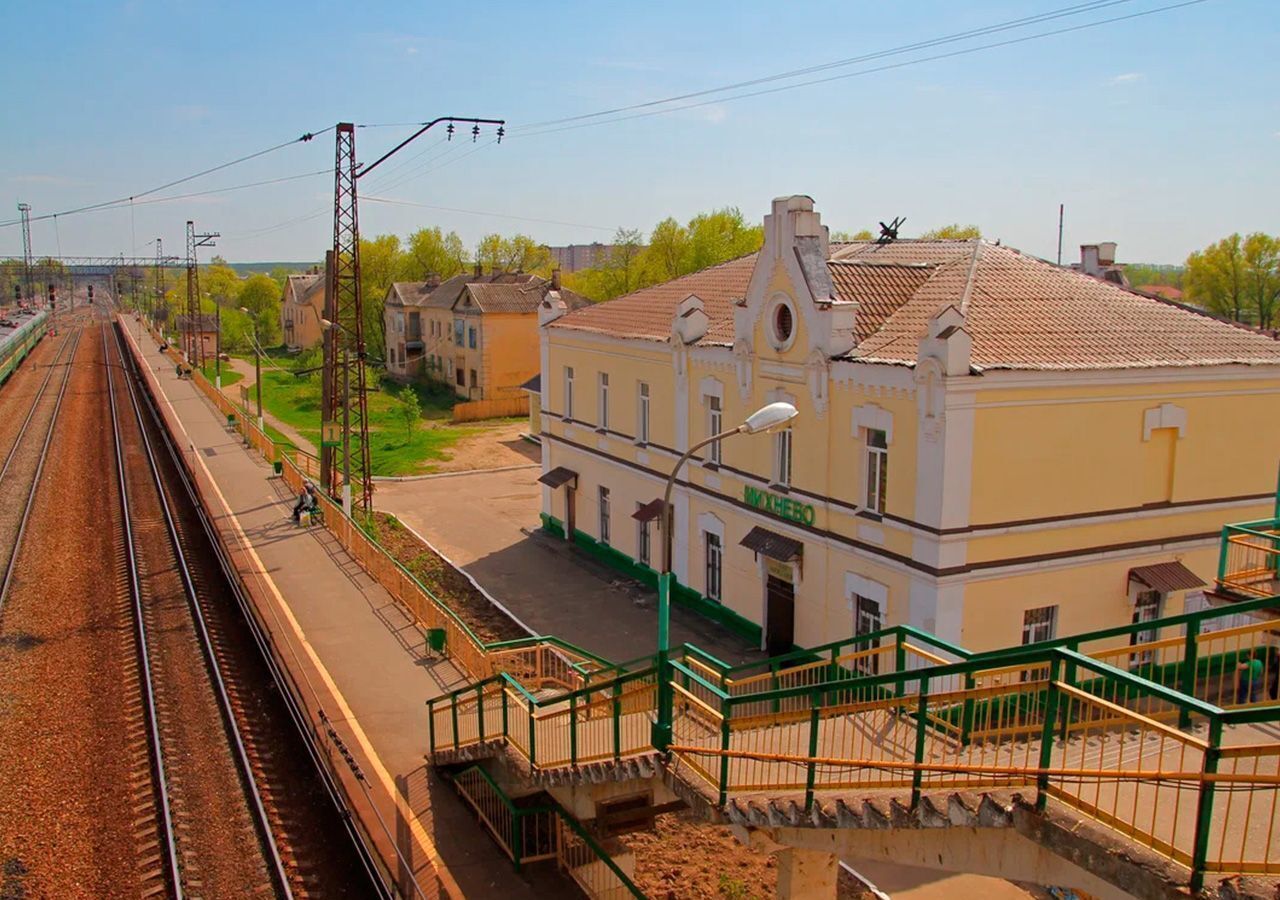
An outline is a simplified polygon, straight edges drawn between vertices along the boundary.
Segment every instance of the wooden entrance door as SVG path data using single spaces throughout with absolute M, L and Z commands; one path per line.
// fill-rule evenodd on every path
M 794 636 L 794 585 L 789 581 L 768 573 L 766 583 L 765 650 L 770 657 L 788 652 L 792 649 Z
M 576 491 L 574 487 L 570 485 L 565 485 L 565 540 L 572 541 L 574 532 L 576 525 Z

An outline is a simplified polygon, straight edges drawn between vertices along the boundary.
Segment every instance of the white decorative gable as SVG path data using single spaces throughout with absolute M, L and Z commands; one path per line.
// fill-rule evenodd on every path
M 848 353 L 855 346 L 856 303 L 837 299 L 827 266 L 829 255 L 828 229 L 823 226 L 810 196 L 794 195 L 774 199 L 771 212 L 764 220 L 764 244 L 758 256 L 743 304 L 735 310 L 735 339 L 752 347 L 755 327 L 764 315 L 770 314 L 781 304 L 794 305 L 794 312 L 803 322 L 809 345 L 806 352 L 819 351 L 828 359 Z M 770 290 L 770 281 L 780 265 L 794 291 L 794 296 L 788 297 Z M 782 351 L 790 349 L 790 344 L 773 348 Z M 766 348 L 753 348 L 758 354 Z

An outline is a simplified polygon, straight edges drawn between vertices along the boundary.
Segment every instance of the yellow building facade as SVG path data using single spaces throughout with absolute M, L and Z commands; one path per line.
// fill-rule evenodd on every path
M 540 309 L 544 526 L 644 578 L 658 567 L 661 548 L 655 504 L 679 455 L 698 440 L 734 426 L 766 403 L 786 399 L 800 411 L 787 433 L 729 438 L 689 462 L 673 492 L 672 568 L 683 600 L 780 651 L 906 622 L 978 651 L 1178 613 L 1214 578 L 1220 525 L 1271 514 L 1280 437 L 1280 344 L 1265 335 L 980 241 L 891 241 L 832 245 L 809 197 L 775 200 L 759 254 L 571 313 L 551 293 Z
M 283 343 L 290 350 L 306 349 L 320 344 L 323 337 L 322 319 L 324 312 L 324 275 L 313 273 L 301 275 L 290 275 L 286 280 L 281 303 L 281 330 Z

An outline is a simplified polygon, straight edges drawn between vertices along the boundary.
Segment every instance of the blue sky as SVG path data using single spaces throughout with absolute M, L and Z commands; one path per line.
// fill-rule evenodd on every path
M 1280 4 L 1273 0 L 1220 0 L 1056 37 L 760 96 L 584 128 L 521 135 L 521 126 L 674 95 L 886 49 L 1072 5 L 1071 0 L 774 2 L 510 3 L 132 2 L 9 3 L 5 32 L 26 37 L 0 58 L 8 139 L 0 145 L 0 220 L 9 221 L 22 200 L 38 215 L 132 194 L 343 120 L 372 125 L 423 120 L 444 114 L 505 117 L 511 124 L 508 140 L 442 144 L 432 131 L 360 185 L 366 194 L 446 209 L 364 202 L 360 222 L 366 236 L 433 225 L 456 230 L 472 246 L 483 233 L 524 231 L 549 244 L 607 239 L 618 225 L 648 230 L 659 219 L 732 204 L 757 221 L 775 194 L 809 193 L 832 228 L 858 229 L 901 214 L 909 234 L 952 221 L 977 222 L 988 236 L 1050 259 L 1055 254 L 1057 205 L 1066 202 L 1066 258 L 1081 241 L 1116 240 L 1121 260 L 1171 262 L 1233 230 L 1280 232 L 1280 60 Z M 218 251 L 231 260 L 317 260 L 331 239 L 332 176 L 316 175 L 260 188 L 58 218 L 32 224 L 35 253 L 151 255 L 157 234 L 169 252 L 182 252 L 184 221 L 224 235 Z M 332 132 L 157 195 L 207 190 L 323 170 L 333 165 Z M 1174 0 L 1123 0 L 1112 7 L 1004 34 L 1007 38 L 1164 6 Z M 358 131 L 358 156 L 368 163 L 413 129 L 371 126 Z M 0 256 L 21 253 L 20 229 L 0 226 Z M 996 40 L 999 36 L 886 59 L 894 62 Z

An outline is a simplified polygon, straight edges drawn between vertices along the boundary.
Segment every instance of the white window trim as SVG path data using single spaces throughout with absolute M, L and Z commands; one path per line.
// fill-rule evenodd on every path
M 711 437 L 723 430 L 723 401 L 720 397 L 713 395 L 705 395 L 704 399 L 705 417 L 707 433 L 707 437 Z M 718 466 L 722 464 L 722 441 L 715 441 L 706 447 L 706 464 Z M 712 408 L 712 400 L 716 403 L 718 408 Z
M 792 477 L 794 470 L 794 435 L 790 427 L 776 432 L 772 443 L 773 469 L 770 484 L 781 487 L 791 487 Z M 782 448 L 786 444 L 786 471 L 784 472 Z
M 701 568 L 703 580 L 703 595 L 708 596 L 706 592 L 707 587 L 706 580 L 707 563 L 706 554 L 706 534 L 713 534 L 719 539 L 721 556 L 720 593 L 723 600 L 725 583 L 725 573 L 727 566 L 728 543 L 725 538 L 725 524 L 718 516 L 709 512 L 703 512 L 697 518 L 696 523 L 702 557 L 701 562 Z
M 597 430 L 604 431 L 608 430 L 609 424 L 609 388 L 608 373 L 602 371 L 598 376 L 597 386 L 598 390 Z
M 873 457 L 878 459 L 882 471 L 887 467 L 889 452 L 887 447 L 873 447 L 870 442 L 870 433 L 880 429 L 867 429 L 863 434 L 865 468 L 863 472 L 863 506 L 869 512 L 879 515 L 884 514 L 880 507 L 885 504 L 885 496 L 872 497 L 871 461 Z M 877 494 L 879 490 L 880 477 L 876 478 Z M 883 493 L 887 493 L 887 479 Z M 889 438 L 886 433 L 886 446 Z
M 568 420 L 573 420 L 573 396 L 574 368 L 566 365 L 563 369 L 564 390 L 563 401 L 563 417 Z
M 652 409 L 652 391 L 648 382 L 638 381 L 636 392 L 637 403 L 636 408 L 636 429 L 635 442 L 642 445 L 650 443 L 651 439 Z

